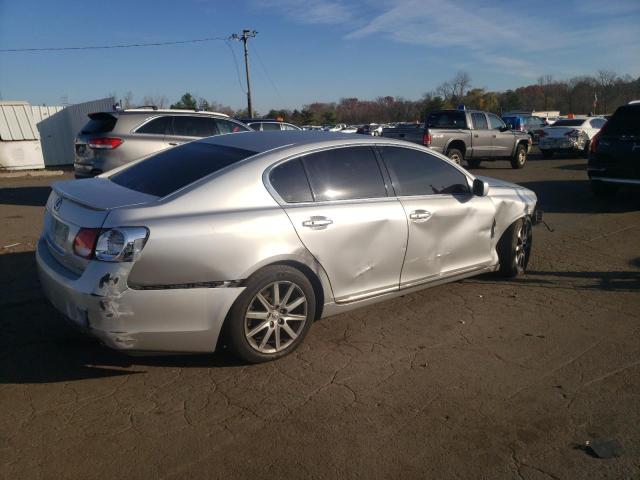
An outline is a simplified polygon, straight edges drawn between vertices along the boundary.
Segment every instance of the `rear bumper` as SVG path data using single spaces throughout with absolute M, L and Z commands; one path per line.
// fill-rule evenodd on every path
M 127 287 L 126 278 L 130 265 L 92 261 L 79 277 L 61 266 L 50 253 L 44 239 L 39 240 L 36 252 L 36 259 L 41 286 L 47 299 L 71 322 L 85 332 L 96 337 L 109 347 L 120 350 L 167 352 L 214 352 L 226 314 L 245 287 L 172 289 L 162 290 L 134 290 Z

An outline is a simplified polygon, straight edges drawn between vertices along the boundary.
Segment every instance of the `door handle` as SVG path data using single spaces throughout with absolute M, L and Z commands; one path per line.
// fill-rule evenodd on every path
M 474 134 L 474 138 L 478 138 L 480 136 L 478 134 Z
M 432 216 L 431 212 L 424 210 L 416 210 L 412 212 L 411 212 L 409 216 L 410 219 L 415 221 L 420 220 L 426 221 L 427 220 Z
M 180 145 L 183 143 L 181 142 L 169 142 L 169 145 L 175 146 Z
M 330 219 L 323 216 L 313 216 L 301 223 L 305 227 L 320 229 L 325 228 L 334 222 Z
M 497 135 L 495 134 L 494 133 L 493 138 L 497 138 Z

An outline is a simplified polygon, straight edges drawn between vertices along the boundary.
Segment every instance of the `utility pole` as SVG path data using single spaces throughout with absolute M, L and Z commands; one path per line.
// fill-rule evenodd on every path
M 244 29 L 242 34 L 232 34 L 231 39 L 238 40 L 243 42 L 247 86 L 247 106 L 249 119 L 253 117 L 252 101 L 251 92 L 250 76 L 249 67 L 249 59 L 248 55 L 247 42 L 250 37 L 255 37 L 258 32 L 254 30 Z

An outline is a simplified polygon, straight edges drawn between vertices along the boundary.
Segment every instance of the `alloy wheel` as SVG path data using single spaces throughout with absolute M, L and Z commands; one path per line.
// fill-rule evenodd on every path
M 531 223 L 527 220 L 523 221 L 518 233 L 516 242 L 515 253 L 517 267 L 519 271 L 524 271 L 527 265 L 528 259 L 530 253 L 532 236 Z
M 251 301 L 245 314 L 244 329 L 246 339 L 250 346 L 257 351 L 264 354 L 270 354 L 279 352 L 290 346 L 302 332 L 308 319 L 307 306 L 307 299 L 302 289 L 295 283 L 288 281 L 277 281 L 271 283 L 258 292 Z

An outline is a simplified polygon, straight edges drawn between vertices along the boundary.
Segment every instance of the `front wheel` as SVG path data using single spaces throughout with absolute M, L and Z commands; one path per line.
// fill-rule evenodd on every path
M 225 330 L 229 346 L 234 353 L 249 363 L 260 363 L 276 359 L 291 353 L 302 341 L 308 332 L 315 317 L 315 295 L 311 284 L 307 277 L 297 269 L 284 265 L 274 265 L 261 270 L 248 279 L 247 286 L 230 311 Z
M 526 162 L 527 156 L 527 148 L 523 145 L 518 145 L 514 156 L 511 161 L 511 165 L 513 169 L 519 169 L 523 168 Z
M 528 265 L 532 246 L 532 224 L 529 217 L 525 217 L 516 221 L 505 231 L 497 245 L 497 249 L 500 265 L 500 274 L 505 277 L 515 277 L 524 274 Z

